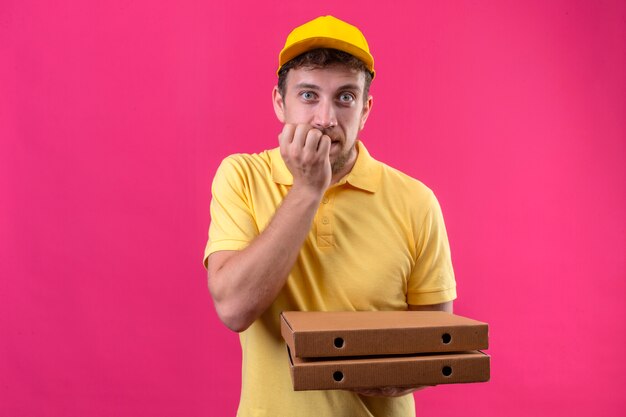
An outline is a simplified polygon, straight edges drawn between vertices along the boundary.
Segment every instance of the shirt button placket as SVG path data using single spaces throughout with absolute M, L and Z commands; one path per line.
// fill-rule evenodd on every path
M 320 247 L 327 247 L 334 246 L 334 240 L 332 230 L 332 222 L 333 196 L 332 194 L 328 194 L 323 197 L 322 202 L 318 210 L 317 225 L 317 242 Z

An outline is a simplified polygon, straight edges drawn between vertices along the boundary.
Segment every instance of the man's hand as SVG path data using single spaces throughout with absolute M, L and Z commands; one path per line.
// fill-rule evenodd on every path
M 279 138 L 282 157 L 294 178 L 294 185 L 288 192 L 269 224 L 247 247 L 239 251 L 221 251 L 211 254 L 208 259 L 209 288 L 218 314 L 223 323 L 232 330 L 240 332 L 246 329 L 267 310 L 282 289 L 295 262 L 301 247 L 309 231 L 323 195 L 330 184 L 332 175 L 329 157 L 331 140 L 319 130 L 309 125 L 286 124 Z
M 363 396 L 382 397 L 397 397 L 406 395 L 426 388 L 429 386 L 419 386 L 417 387 L 385 387 L 373 389 L 355 389 L 351 391 Z
M 314 191 L 324 193 L 330 184 L 332 173 L 329 155 L 331 144 L 330 136 L 325 135 L 318 129 L 306 124 L 293 124 L 287 123 L 279 135 L 279 140 L 281 155 L 294 179 L 294 187 L 301 187 L 308 188 Z

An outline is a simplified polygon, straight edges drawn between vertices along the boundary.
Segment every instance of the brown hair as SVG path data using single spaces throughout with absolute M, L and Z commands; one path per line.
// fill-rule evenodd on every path
M 318 48 L 306 52 L 292 59 L 283 65 L 278 73 L 278 90 L 281 96 L 285 98 L 287 75 L 290 69 L 306 68 L 315 69 L 328 67 L 336 65 L 339 66 L 344 66 L 350 69 L 363 71 L 365 76 L 364 92 L 364 104 L 367 99 L 373 75 L 362 61 L 352 55 L 340 50 L 328 48 Z

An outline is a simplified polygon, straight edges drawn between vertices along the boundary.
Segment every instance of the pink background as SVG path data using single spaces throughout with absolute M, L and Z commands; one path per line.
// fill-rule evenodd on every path
M 354 23 L 365 32 L 376 59 L 377 77 L 371 89 L 376 103 L 362 138 L 374 156 L 426 182 L 439 196 L 447 222 L 459 288 L 456 312 L 491 323 L 492 379 L 490 383 L 439 387 L 416 394 L 418 415 L 457 416 L 623 416 L 626 409 L 625 241 L 626 197 L 626 4 L 622 1 L 539 1 L 390 2 L 334 1 L 299 2 L 123 1 L 94 2 L 2 0 L 0 14 L 0 416 L 233 416 L 239 396 L 240 362 L 238 338 L 219 323 L 210 300 L 201 261 L 209 220 L 210 182 L 221 158 L 232 152 L 254 152 L 275 146 L 279 127 L 269 102 L 277 56 L 291 27 L 328 12 Z

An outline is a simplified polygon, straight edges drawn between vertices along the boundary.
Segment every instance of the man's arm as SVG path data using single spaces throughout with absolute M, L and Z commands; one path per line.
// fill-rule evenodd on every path
M 218 315 L 224 324 L 232 330 L 240 332 L 248 328 L 272 303 L 284 285 L 310 228 L 321 199 L 331 180 L 331 169 L 329 157 L 330 139 L 319 130 L 307 125 L 286 124 L 279 138 L 281 155 L 294 178 L 293 185 L 265 230 L 260 234 L 242 251 L 222 251 L 211 254 L 208 259 L 208 279 L 209 287 Z

